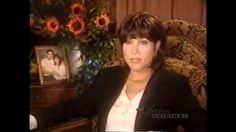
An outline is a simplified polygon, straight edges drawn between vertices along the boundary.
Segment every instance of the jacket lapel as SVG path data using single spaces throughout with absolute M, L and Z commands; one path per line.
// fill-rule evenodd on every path
M 157 98 L 155 94 L 158 92 L 158 89 L 154 87 L 159 86 L 156 84 L 160 81 L 158 81 L 160 77 L 160 73 L 161 73 L 160 71 L 156 71 L 156 73 L 155 71 L 147 84 L 146 88 L 145 89 L 142 97 L 140 101 L 139 106 L 137 110 L 136 120 L 135 121 L 135 125 L 134 129 L 136 130 L 140 130 L 144 129 L 141 127 L 146 125 L 142 124 L 146 122 L 144 121 L 143 120 L 143 116 L 145 116 L 145 114 L 151 114 L 147 112 L 150 110 L 151 110 L 150 104 L 152 104 L 158 100 L 158 96 Z M 154 97 L 154 95 L 156 99 L 154 100 L 150 98 L 152 98 Z
M 109 78 L 113 78 L 115 80 L 113 84 L 111 84 L 112 82 L 108 82 L 111 83 L 108 85 L 110 85 L 108 90 L 110 91 L 108 92 L 107 92 L 104 99 L 103 104 L 100 105 L 100 106 L 102 109 L 99 114 L 100 116 L 99 122 L 100 124 L 98 130 L 103 131 L 105 131 L 105 128 L 109 112 L 111 108 L 120 94 L 121 91 L 127 79 L 129 73 L 129 69 L 125 68 L 121 68 L 121 69 L 117 71 L 117 73 L 112 74 L 114 73 L 109 74 L 111 77 Z M 113 76 L 114 74 L 117 76 Z

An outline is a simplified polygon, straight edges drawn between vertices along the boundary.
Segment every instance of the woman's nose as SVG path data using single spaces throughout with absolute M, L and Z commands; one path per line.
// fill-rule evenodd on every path
M 137 44 L 133 44 L 132 46 L 131 53 L 133 54 L 137 54 L 138 52 L 138 45 Z

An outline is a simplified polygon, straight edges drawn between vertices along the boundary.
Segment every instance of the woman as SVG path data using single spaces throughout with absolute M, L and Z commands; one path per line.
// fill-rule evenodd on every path
M 47 110 L 32 113 L 36 118 L 38 123 L 38 127 L 45 127 L 57 122 L 64 121 L 70 118 L 79 116 L 92 117 L 98 114 L 98 131 L 147 131 L 170 130 L 176 130 L 177 126 L 181 126 L 186 130 L 205 130 L 205 112 L 199 105 L 192 93 L 188 82 L 186 78 L 172 71 L 168 71 L 163 68 L 166 38 L 166 33 L 161 21 L 156 17 L 146 13 L 139 12 L 126 18 L 121 24 L 118 30 L 118 36 L 122 45 L 124 59 L 127 65 L 126 67 L 119 67 L 119 66 L 101 70 L 97 76 L 91 88 L 87 88 L 78 98 L 61 103 Z
M 62 59 L 58 54 L 54 54 L 53 58 L 54 62 L 54 68 L 53 66 L 54 74 L 53 75 L 56 80 L 66 79 L 66 70 L 65 65 Z

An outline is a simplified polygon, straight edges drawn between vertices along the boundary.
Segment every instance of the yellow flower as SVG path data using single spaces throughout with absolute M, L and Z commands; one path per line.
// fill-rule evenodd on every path
M 57 32 L 59 29 L 59 25 L 60 25 L 58 21 L 55 17 L 50 17 L 52 18 L 48 18 L 46 22 L 47 30 L 50 32 Z
M 73 33 L 75 36 L 79 36 L 81 33 L 85 31 L 85 22 L 81 19 L 78 17 L 76 18 L 74 18 L 70 20 L 67 26 L 69 27 L 69 31 Z
M 50 0 L 45 0 L 45 2 L 46 4 L 51 5 L 52 3 L 52 1 Z
M 96 25 L 96 27 L 104 29 L 107 29 L 109 22 L 110 24 L 110 18 L 106 15 L 108 14 L 102 14 L 104 15 L 97 16 L 95 21 L 94 22 Z
M 82 18 L 86 17 L 86 10 L 84 6 L 82 4 L 78 3 L 73 3 L 71 6 L 72 15 L 75 17 L 82 17 Z

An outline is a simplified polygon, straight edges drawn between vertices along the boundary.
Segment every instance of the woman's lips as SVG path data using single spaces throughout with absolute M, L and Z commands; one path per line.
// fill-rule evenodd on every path
M 137 63 L 141 62 L 141 59 L 139 58 L 132 58 L 129 60 L 133 63 Z

